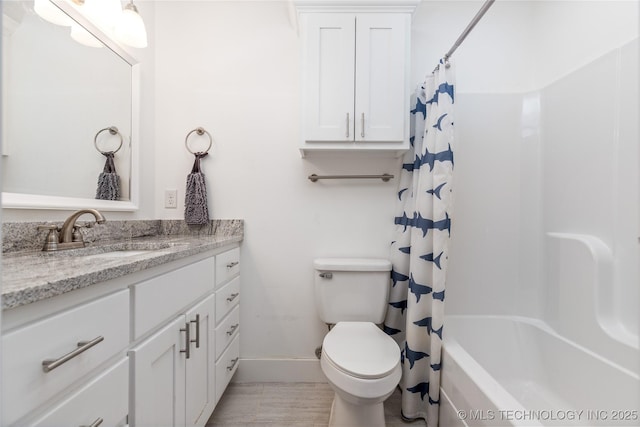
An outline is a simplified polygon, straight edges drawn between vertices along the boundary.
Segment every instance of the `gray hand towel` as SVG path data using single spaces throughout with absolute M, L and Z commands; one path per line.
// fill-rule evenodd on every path
M 195 161 L 191 173 L 187 176 L 187 181 L 185 197 L 185 220 L 187 224 L 196 225 L 200 225 L 208 223 L 209 219 L 207 203 L 207 195 L 205 177 L 200 168 L 200 159 L 208 154 L 199 152 L 195 154 Z
M 120 181 L 115 169 L 114 158 L 114 152 L 101 153 L 106 157 L 106 161 L 103 171 L 99 176 L 95 199 L 110 200 L 119 200 L 120 196 Z

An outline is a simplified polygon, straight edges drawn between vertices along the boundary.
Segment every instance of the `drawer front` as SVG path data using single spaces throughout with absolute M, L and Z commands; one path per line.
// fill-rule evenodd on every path
M 128 412 L 128 395 L 129 379 L 128 360 L 125 358 L 91 381 L 84 387 L 69 397 L 31 425 L 35 427 L 70 426 L 89 426 L 101 419 L 100 427 L 112 427 L 125 425 Z
M 215 337 L 216 351 L 215 357 L 217 361 L 222 353 L 232 341 L 239 332 L 239 306 L 236 306 L 222 322 L 215 328 Z
M 225 390 L 233 375 L 237 369 L 239 364 L 239 333 L 233 340 L 232 342 L 216 363 L 216 403 L 218 402 Z
M 216 286 L 220 286 L 226 282 L 231 278 L 239 274 L 240 268 L 240 252 L 239 248 L 234 248 L 234 249 L 224 252 L 216 256 Z
M 214 289 L 215 260 L 211 257 L 137 284 L 132 287 L 134 308 L 133 331 L 134 339 L 138 338 L 148 331 L 176 314 L 190 303 L 198 299 Z
M 61 391 L 108 359 L 127 347 L 129 340 L 129 290 L 124 290 L 71 309 L 8 333 L 2 337 L 3 360 L 2 367 L 2 387 L 4 404 L 2 425 L 9 425 Z M 67 355 L 68 360 L 48 372 L 43 370 L 43 360 L 64 360 Z M 93 346 L 86 345 L 79 347 L 78 342 L 99 341 Z M 103 337 L 102 342 L 95 339 Z M 72 356 L 74 352 L 79 354 Z
M 216 292 L 216 326 L 225 317 L 228 312 L 239 303 L 240 297 L 240 277 L 237 277 Z

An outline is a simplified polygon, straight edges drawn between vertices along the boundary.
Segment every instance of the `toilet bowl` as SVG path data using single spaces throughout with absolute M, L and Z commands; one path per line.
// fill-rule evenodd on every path
M 396 342 L 376 325 L 383 322 L 388 305 L 391 264 L 389 260 L 370 258 L 322 258 L 314 260 L 316 305 L 319 317 L 324 323 L 333 326 L 323 340 L 320 362 L 322 370 L 335 393 L 330 416 L 330 427 L 385 427 L 383 403 L 392 393 L 401 378 L 400 349 Z
M 324 338 L 321 356 L 321 368 L 335 392 L 334 400 L 332 405 L 329 426 L 385 427 L 383 402 L 392 394 L 401 377 L 400 350 L 396 342 L 371 322 L 338 322 Z

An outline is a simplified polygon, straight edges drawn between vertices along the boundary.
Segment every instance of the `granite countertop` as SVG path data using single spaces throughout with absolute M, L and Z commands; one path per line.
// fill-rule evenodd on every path
M 144 236 L 120 240 L 98 241 L 84 248 L 49 252 L 34 250 L 2 254 L 2 310 L 11 309 L 123 276 L 238 242 L 243 239 L 242 221 L 239 227 L 235 226 L 221 233 L 176 234 Z

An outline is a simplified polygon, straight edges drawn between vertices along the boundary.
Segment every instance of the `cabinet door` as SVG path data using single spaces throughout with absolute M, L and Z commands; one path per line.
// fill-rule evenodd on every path
M 175 427 L 185 425 L 185 356 L 180 350 L 185 350 L 185 332 L 180 330 L 185 328 L 185 316 L 180 316 L 164 328 L 130 351 L 129 355 L 133 373 L 132 396 L 132 403 L 130 407 L 130 427 L 167 426 Z
M 213 411 L 215 403 L 215 295 L 211 295 L 186 313 L 186 319 L 189 323 L 191 328 L 190 335 L 191 339 L 190 356 L 186 361 L 186 420 L 187 426 L 203 426 Z
M 406 99 L 405 77 L 407 60 L 408 34 L 410 22 L 408 14 L 358 14 L 356 20 L 356 43 L 355 134 L 356 141 L 403 141 L 405 131 L 405 119 L 408 114 L 408 103 Z
M 304 116 L 304 137 L 306 141 L 354 141 L 353 97 L 354 93 L 355 18 L 353 14 L 312 13 L 304 15 L 302 25 L 304 77 L 303 87 L 306 106 Z

